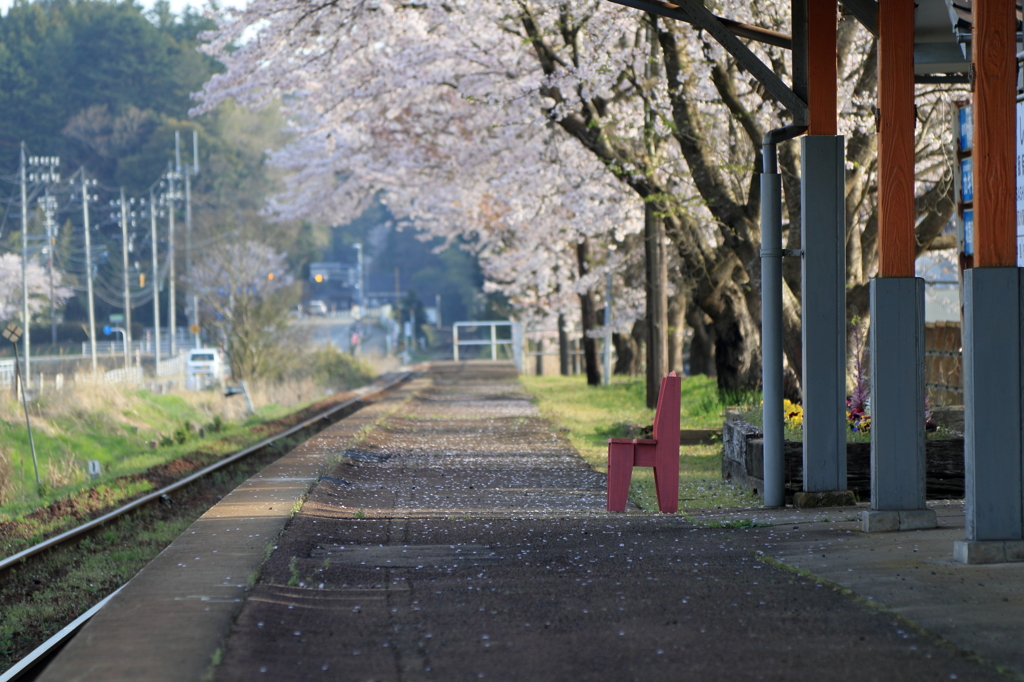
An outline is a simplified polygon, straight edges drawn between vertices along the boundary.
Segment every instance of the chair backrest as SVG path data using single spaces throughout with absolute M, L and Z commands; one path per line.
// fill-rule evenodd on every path
M 668 438 L 679 438 L 681 390 L 681 378 L 671 371 L 668 376 L 663 378 L 660 388 L 653 428 L 653 438 L 659 441 Z

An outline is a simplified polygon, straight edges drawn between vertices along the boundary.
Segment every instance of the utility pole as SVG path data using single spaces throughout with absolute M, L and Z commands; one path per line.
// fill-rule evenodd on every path
M 130 351 L 132 339 L 131 332 L 131 305 L 129 271 L 128 209 L 126 198 L 123 186 L 120 191 L 121 224 L 122 232 L 123 280 L 124 293 L 125 329 L 123 337 L 126 373 L 130 365 Z
M 88 184 L 84 168 L 81 171 L 84 233 L 85 242 L 87 278 L 88 313 L 89 323 L 89 333 L 92 368 L 94 379 L 98 372 L 95 314 L 93 282 L 94 275 L 92 261 L 90 225 Z
M 175 243 L 174 239 L 175 227 L 175 182 L 177 174 L 169 164 L 167 176 L 169 189 L 167 196 L 168 218 L 168 252 L 169 274 L 169 314 L 170 351 L 172 357 L 177 356 L 176 319 L 176 284 L 175 261 Z
M 193 161 L 192 168 L 184 167 L 185 205 L 186 237 L 185 260 L 185 272 L 191 274 L 192 240 L 192 212 L 191 189 L 191 177 L 199 174 L 198 155 L 198 145 L 197 132 L 193 129 Z M 199 323 L 198 298 L 192 290 L 190 312 L 188 318 L 190 327 L 195 328 Z M 198 331 L 194 331 L 194 348 L 201 348 L 200 335 Z M 176 131 L 176 149 L 178 146 L 178 135 Z
M 398 340 L 401 338 L 403 330 L 403 318 L 400 293 L 400 267 L 394 267 L 395 287 L 395 304 L 397 316 L 396 351 L 397 352 Z
M 56 199 L 49 194 L 49 184 L 60 182 L 60 175 L 58 169 L 60 162 L 60 158 L 56 156 L 28 157 L 28 166 L 45 167 L 43 171 L 30 173 L 27 180 L 34 183 L 42 183 L 44 187 L 44 196 L 37 202 L 44 213 L 44 220 L 50 298 L 51 336 L 51 343 L 56 345 L 56 312 L 54 300 L 54 251 L 56 243 L 57 225 L 54 219 L 54 214 L 56 210 Z
M 352 245 L 357 252 L 356 273 L 355 279 L 356 299 L 356 303 L 359 307 L 360 313 L 360 317 L 365 311 L 363 276 L 363 247 L 362 243 L 357 243 Z
M 53 216 L 55 209 L 55 198 L 49 194 L 49 187 L 47 184 L 44 188 L 44 195 L 40 203 L 44 216 L 44 222 L 47 244 L 47 264 L 49 285 L 51 328 L 51 344 L 57 344 L 56 314 L 54 300 L 54 249 L 56 241 L 56 228 Z
M 24 330 L 23 344 L 24 354 L 25 377 L 31 377 L 30 357 L 31 357 L 29 303 L 27 277 L 28 247 L 28 214 L 26 169 L 27 161 L 25 151 L 25 143 L 22 141 L 20 153 L 20 180 L 22 227 L 22 310 Z M 23 393 L 27 388 L 23 383 L 22 387 Z
M 160 315 L 159 264 L 157 222 L 157 208 L 154 191 L 151 187 L 149 198 L 149 206 L 152 248 L 153 298 L 154 337 L 155 347 L 155 376 L 159 378 L 161 367 L 161 340 Z

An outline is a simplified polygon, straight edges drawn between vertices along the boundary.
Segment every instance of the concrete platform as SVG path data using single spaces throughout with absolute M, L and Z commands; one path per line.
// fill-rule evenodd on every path
M 726 513 L 706 513 L 694 515 L 696 521 L 738 524 L 748 522 L 765 526 L 742 530 L 748 548 L 849 590 L 880 608 L 895 614 L 963 649 L 1024 676 L 1024 647 L 1020 646 L 1024 625 L 1024 563 L 968 565 L 954 559 L 954 544 L 964 537 L 964 510 L 963 501 L 929 501 L 928 508 L 936 514 L 937 528 L 897 532 L 862 533 L 861 514 L 867 505 L 831 510 L 731 510 Z
M 40 680 L 611 680 L 656 679 L 813 681 L 828 679 L 874 680 L 1005 679 L 994 663 L 1020 670 L 1021 576 L 1017 566 L 970 567 L 951 563 L 959 506 L 938 507 L 938 530 L 866 535 L 859 530 L 859 508 L 718 511 L 695 516 L 604 512 L 604 478 L 580 461 L 564 437 L 540 416 L 507 364 L 436 363 L 426 377 L 314 438 L 228 496 L 145 569 L 69 644 Z M 955 648 L 895 616 L 910 618 L 956 644 Z M 863 595 L 863 602 L 827 586 L 826 580 Z M 809 572 L 796 574 L 776 562 Z
M 73 639 L 37 679 L 43 681 L 68 682 L 80 680 L 141 681 L 200 680 L 215 658 L 222 641 L 283 529 L 311 487 L 363 431 L 401 406 L 415 388 L 409 384 L 321 432 L 247 481 L 214 506 L 138 574 Z

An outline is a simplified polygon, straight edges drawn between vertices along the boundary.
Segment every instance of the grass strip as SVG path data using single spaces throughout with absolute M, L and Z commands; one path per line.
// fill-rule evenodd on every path
M 8 571 L 0 582 L 0 673 L 10 667 L 37 646 L 129 580 L 183 532 L 212 505 L 242 482 L 280 456 L 275 448 L 267 451 L 236 463 L 172 494 L 169 504 L 152 504 L 135 511 L 73 544 L 54 549 L 22 566 Z M 300 439 L 289 439 L 286 449 L 293 447 Z
M 613 377 L 609 386 L 589 387 L 584 376 L 521 376 L 521 382 L 533 398 L 542 415 L 555 423 L 586 462 L 598 471 L 607 472 L 607 439 L 626 436 L 632 425 L 648 425 L 653 422 L 654 410 L 646 407 L 645 385 L 642 377 Z M 759 497 L 721 480 L 721 445 L 682 446 L 680 457 L 680 510 L 759 506 Z M 721 426 L 723 407 L 714 380 L 703 376 L 691 376 L 682 379 L 681 429 L 715 428 Z M 652 468 L 640 467 L 633 470 L 630 496 L 645 511 L 658 511 Z

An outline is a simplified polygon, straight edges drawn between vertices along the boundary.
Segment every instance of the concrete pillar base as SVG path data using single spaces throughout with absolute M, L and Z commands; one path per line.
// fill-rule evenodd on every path
M 870 341 L 871 391 L 871 510 L 883 512 L 903 510 L 926 510 L 926 470 L 924 408 L 925 403 L 924 348 L 924 281 L 919 278 L 874 278 L 870 284 L 871 322 Z
M 982 267 L 964 271 L 963 367 L 965 435 L 965 539 L 955 545 L 955 556 L 965 563 L 996 563 L 1006 561 L 1006 546 L 1019 547 L 1024 541 L 1024 460 L 1022 456 L 1021 362 L 1024 346 L 1021 342 L 1021 270 L 1015 267 Z M 1021 552 L 1015 549 L 1010 552 L 1016 556 Z
M 873 510 L 861 512 L 862 530 L 867 533 L 876 532 L 885 532 L 904 531 L 937 528 L 937 520 L 935 512 L 930 509 L 922 509 L 918 510 L 903 510 L 893 511 Z
M 966 564 L 986 564 L 1016 562 L 1024 562 L 1024 540 L 989 540 L 983 541 L 959 540 L 954 542 L 954 561 Z
M 845 219 L 844 140 L 842 136 L 808 135 L 801 138 L 803 173 L 801 187 L 802 222 L 801 226 L 802 268 L 802 331 L 803 473 L 804 491 L 842 491 L 847 487 L 846 424 L 846 226 Z M 845 502 L 813 505 L 816 506 L 844 506 Z
M 849 490 L 834 490 L 836 491 L 798 492 L 794 494 L 794 508 L 802 508 L 847 507 L 856 505 L 856 497 L 853 491 Z

